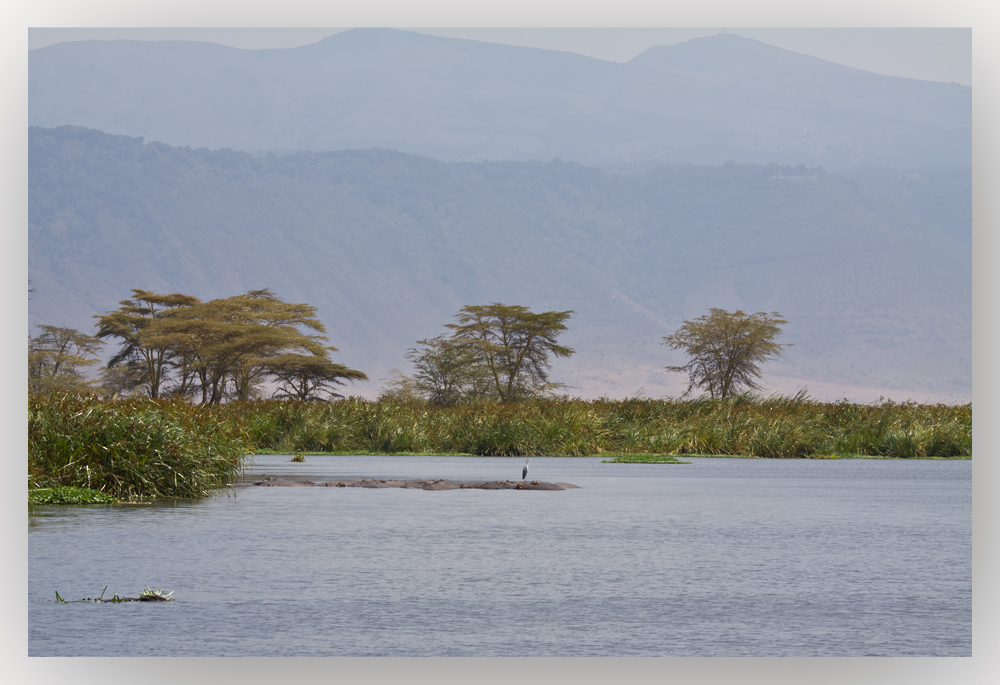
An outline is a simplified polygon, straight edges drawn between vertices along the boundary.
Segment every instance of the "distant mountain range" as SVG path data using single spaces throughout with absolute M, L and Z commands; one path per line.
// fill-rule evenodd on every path
M 790 393 L 804 385 L 822 397 L 969 400 L 971 396 L 971 171 L 966 167 L 856 170 L 839 174 L 803 165 L 661 165 L 626 175 L 566 161 L 448 162 L 386 149 L 261 155 L 180 147 L 73 126 L 29 130 L 29 264 L 32 283 L 31 322 L 92 329 L 92 316 L 114 308 L 134 288 L 184 292 L 206 299 L 267 287 L 286 300 L 316 305 L 339 352 L 334 360 L 366 372 L 373 381 L 350 389 L 372 398 L 393 366 L 407 371 L 404 353 L 418 339 L 437 335 L 463 305 L 497 301 L 542 310 L 575 310 L 563 341 L 579 352 L 554 366 L 553 375 L 583 397 L 679 394 L 684 380 L 661 369 L 682 360 L 660 344 L 663 336 L 712 307 L 781 312 L 790 322 L 781 341 L 794 343 L 781 361 L 766 366 L 764 385 Z M 199 50 L 234 59 L 233 80 L 239 82 L 245 59 L 273 60 L 278 57 L 186 43 L 156 49 Z M 317 54 L 332 55 L 364 32 L 311 47 Z M 615 66 L 560 54 L 571 73 L 578 65 Z M 508 74 L 549 82 L 526 64 Z M 628 67 L 661 60 L 655 50 Z M 93 44 L 109 52 L 141 47 Z M 120 73 L 133 73 L 140 65 L 121 65 Z M 437 55 L 437 38 L 426 49 Z M 276 51 L 289 59 L 299 51 Z
M 374 379 L 350 390 L 372 398 L 392 368 L 406 369 L 405 351 L 417 340 L 441 333 L 462 305 L 498 302 L 574 312 L 565 340 L 578 354 L 557 362 L 552 374 L 582 397 L 680 394 L 685 382 L 662 368 L 682 361 L 660 344 L 663 336 L 712 307 L 779 312 L 790 321 L 782 341 L 794 343 L 781 360 L 765 367 L 765 386 L 787 393 L 806 385 L 816 396 L 961 401 L 971 399 L 971 88 L 871 74 L 728 34 L 653 48 L 623 64 L 566 53 L 377 29 L 356 29 L 295 49 L 243 50 L 196 42 L 93 41 L 58 44 L 29 52 L 29 214 L 30 322 L 92 330 L 93 316 L 111 310 L 135 288 L 184 292 L 206 299 L 267 287 L 284 299 L 316 305 L 341 361 Z
M 726 33 L 650 49 L 623 65 L 570 53 L 439 37 L 387 29 L 357 29 L 338 33 L 318 43 L 290 49 L 244 50 L 206 43 L 175 41 L 92 41 L 61 43 L 29 52 L 29 123 L 34 126 L 78 125 L 180 146 L 236 149 L 255 153 L 385 148 L 451 161 L 564 159 L 606 168 L 650 168 L 662 162 L 779 164 L 817 166 L 833 171 L 864 165 L 908 167 L 971 164 L 971 88 L 964 86 L 876 75 Z

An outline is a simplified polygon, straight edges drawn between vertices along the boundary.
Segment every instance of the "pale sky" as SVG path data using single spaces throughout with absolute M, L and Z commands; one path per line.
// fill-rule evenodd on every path
M 611 61 L 626 62 L 652 45 L 666 45 L 727 31 L 779 47 L 880 74 L 971 85 L 972 61 L 972 32 L 970 28 L 741 28 L 737 27 L 675 28 L 424 28 L 407 29 L 435 35 L 574 52 Z M 335 28 L 29 28 L 29 50 L 65 41 L 130 39 L 137 40 L 201 40 L 246 49 L 287 48 L 313 43 L 344 29 Z

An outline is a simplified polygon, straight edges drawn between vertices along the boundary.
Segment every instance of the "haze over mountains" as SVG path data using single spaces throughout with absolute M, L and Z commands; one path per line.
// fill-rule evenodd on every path
M 91 41 L 65 43 L 31 51 L 29 62 L 29 122 L 35 126 L 78 125 L 182 146 L 238 149 L 250 152 L 387 148 L 452 161 L 563 159 L 589 164 L 662 161 L 720 164 L 727 161 L 819 165 L 832 171 L 854 165 L 969 165 L 971 161 L 971 89 L 963 86 L 876 75 L 728 34 L 651 48 L 624 65 L 570 53 L 438 37 L 387 29 L 354 29 L 307 46 L 289 49 L 245 50 L 197 42 Z
M 267 286 L 284 299 L 317 305 L 340 362 L 364 371 L 374 380 L 348 390 L 373 397 L 391 368 L 408 369 L 403 355 L 415 340 L 439 334 L 461 306 L 494 301 L 575 312 L 564 340 L 579 353 L 556 364 L 552 374 L 583 397 L 679 394 L 684 380 L 661 369 L 680 360 L 659 344 L 663 336 L 712 307 L 781 312 L 790 322 L 782 341 L 794 343 L 782 361 L 766 366 L 765 385 L 789 393 L 804 385 L 818 396 L 963 401 L 971 399 L 971 90 L 967 87 L 873 75 L 727 34 L 649 50 L 625 65 L 551 51 L 486 44 L 386 30 L 355 30 L 300 49 L 247 51 L 201 43 L 103 42 L 68 43 L 32 51 L 30 59 L 29 265 L 32 282 L 31 321 L 92 330 L 92 315 L 110 310 L 134 288 L 185 292 L 207 299 Z

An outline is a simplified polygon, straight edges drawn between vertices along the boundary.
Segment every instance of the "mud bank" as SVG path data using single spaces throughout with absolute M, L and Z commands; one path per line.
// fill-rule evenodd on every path
M 395 488 L 433 490 L 473 489 L 492 490 L 506 489 L 515 490 L 557 490 L 576 489 L 580 486 L 567 483 L 553 483 L 537 481 L 455 481 L 444 479 L 412 479 L 408 480 L 363 478 L 343 479 L 323 482 L 301 481 L 291 481 L 278 477 L 265 477 L 261 480 L 250 483 L 236 483 L 233 487 L 334 487 Z

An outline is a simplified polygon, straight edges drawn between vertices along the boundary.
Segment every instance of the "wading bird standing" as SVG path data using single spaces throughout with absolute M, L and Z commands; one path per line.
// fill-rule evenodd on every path
M 522 480 L 525 480 L 528 473 L 529 467 L 528 463 L 530 459 L 526 459 L 525 464 L 522 471 Z

